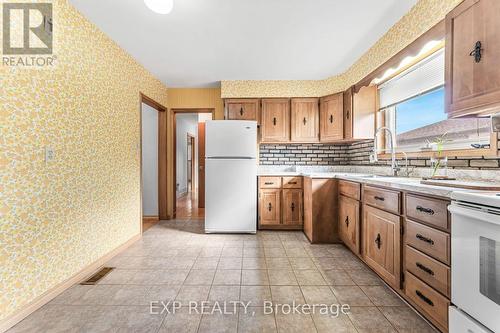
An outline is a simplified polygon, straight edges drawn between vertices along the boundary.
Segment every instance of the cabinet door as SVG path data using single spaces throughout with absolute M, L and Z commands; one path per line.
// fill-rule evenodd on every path
M 261 189 L 259 193 L 259 220 L 261 225 L 276 225 L 281 223 L 281 216 L 280 214 L 281 210 L 280 203 L 280 199 L 281 189 Z
M 352 88 L 347 89 L 343 94 L 343 117 L 344 139 L 349 140 L 353 138 L 353 115 L 352 117 L 353 109 L 353 93 Z
M 319 142 L 319 98 L 298 98 L 291 100 L 291 141 L 300 142 Z
M 228 120 L 258 120 L 258 112 L 260 103 L 258 99 L 231 99 L 227 100 L 226 99 L 227 117 Z
M 302 190 L 298 189 L 284 189 L 283 192 L 283 204 L 282 208 L 283 216 L 283 224 L 290 225 L 299 225 L 303 223 L 303 215 L 302 211 L 303 203 L 303 195 Z
M 320 141 L 325 142 L 338 140 L 342 140 L 344 136 L 343 133 L 343 93 L 337 94 L 321 98 L 320 101 Z
M 477 112 L 500 105 L 500 19 L 500 2 L 496 0 L 466 0 L 459 5 L 446 16 L 446 86 L 446 98 L 447 112 L 454 116 L 462 115 L 473 112 Z M 480 53 L 481 57 L 475 57 L 472 52 Z
M 360 246 L 359 241 L 359 209 L 360 205 L 358 201 L 341 195 L 339 198 L 339 235 L 342 240 L 354 253 L 359 254 L 359 250 Z
M 286 142 L 290 140 L 290 103 L 288 99 L 262 99 L 261 124 L 261 142 Z
M 363 204 L 363 211 L 364 211 L 362 228 L 363 246 L 363 256 L 366 263 L 380 275 L 381 275 L 386 282 L 396 289 L 400 289 L 401 253 L 400 230 L 400 217 Z

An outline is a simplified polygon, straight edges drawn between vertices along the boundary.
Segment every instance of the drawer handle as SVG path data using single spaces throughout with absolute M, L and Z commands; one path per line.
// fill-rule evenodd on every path
M 275 183 L 273 182 L 266 182 L 263 184 L 268 185 L 272 185 Z
M 347 216 L 345 220 L 345 223 L 348 228 L 349 226 L 349 217 Z
M 423 294 L 423 293 L 418 290 L 415 291 L 415 292 L 418 297 L 423 300 L 423 301 L 431 306 L 434 306 L 434 304 L 431 299 L 430 299 Z
M 416 264 L 417 267 L 428 274 L 432 276 L 434 276 L 434 272 L 429 268 L 418 262 Z
M 272 211 L 272 205 L 270 202 L 268 205 L 268 210 L 271 211 Z
M 275 116 L 273 119 L 273 125 L 276 126 L 277 122 L 277 120 Z
M 240 114 L 242 117 L 244 112 L 242 106 L 240 109 Z
M 385 201 L 385 198 L 383 197 L 378 196 L 374 196 L 374 199 L 377 200 L 381 201 Z
M 287 183 L 293 185 L 297 184 L 297 182 L 295 181 L 291 181 Z
M 416 234 L 416 238 L 420 240 L 430 244 L 433 245 L 434 245 L 434 241 L 430 238 L 428 238 L 420 234 Z
M 291 211 L 294 212 L 295 206 L 295 205 L 293 202 L 291 205 Z
M 421 212 L 424 213 L 431 215 L 434 215 L 435 213 L 433 209 L 427 208 L 420 206 L 418 206 L 417 205 L 416 210 Z
M 375 240 L 375 242 L 377 245 L 378 249 L 382 248 L 381 247 L 381 235 L 379 234 L 377 234 L 377 236 Z
M 306 125 L 307 121 L 306 117 L 304 117 L 303 120 L 303 124 Z
M 330 123 L 333 123 L 333 115 L 330 115 L 329 119 Z

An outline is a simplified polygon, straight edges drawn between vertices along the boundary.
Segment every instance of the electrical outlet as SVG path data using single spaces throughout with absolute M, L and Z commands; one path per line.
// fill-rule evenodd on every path
M 53 147 L 47 146 L 45 148 L 45 162 L 47 163 L 53 161 L 55 158 L 55 151 Z

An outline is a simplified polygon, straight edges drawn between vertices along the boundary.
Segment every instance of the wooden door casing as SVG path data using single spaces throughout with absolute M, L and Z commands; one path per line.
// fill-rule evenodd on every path
M 283 194 L 282 215 L 283 213 L 282 220 L 283 224 L 290 225 L 301 225 L 303 222 L 303 193 L 301 189 L 283 189 Z
M 368 265 L 374 270 L 390 285 L 396 289 L 400 289 L 401 273 L 401 242 L 400 234 L 401 218 L 398 216 L 367 205 L 363 205 L 363 220 L 362 224 L 363 244 L 363 258 Z
M 290 139 L 290 103 L 289 99 L 262 99 L 261 118 L 261 142 L 288 142 Z
M 338 93 L 338 94 L 327 96 L 320 99 L 320 142 L 338 141 L 344 139 L 344 130 L 343 126 L 344 120 L 343 111 L 343 93 Z
M 291 100 L 291 142 L 319 142 L 319 98 L 295 98 Z
M 359 227 L 360 221 L 359 217 L 360 213 L 360 205 L 359 201 L 340 195 L 339 198 L 339 235 L 343 242 L 355 253 L 360 255 L 360 232 Z
M 261 189 L 259 192 L 259 217 L 261 225 L 277 225 L 281 223 L 281 189 Z

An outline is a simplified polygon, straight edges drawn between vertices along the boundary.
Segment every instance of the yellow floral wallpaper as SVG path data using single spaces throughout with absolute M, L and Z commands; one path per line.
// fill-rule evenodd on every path
M 344 73 L 323 80 L 293 81 L 221 81 L 221 94 L 223 98 L 264 97 L 319 97 L 342 91 L 359 81 L 440 21 L 444 18 L 446 14 L 463 0 L 421 0 L 404 16 L 358 60 Z
M 168 105 L 166 87 L 80 14 L 65 0 L 53 0 L 56 66 L 52 68 L 36 69 L 0 67 L 0 321 L 15 311 L 127 241 L 140 232 L 140 157 L 138 148 L 140 137 L 140 91 L 164 105 Z M 46 163 L 44 158 L 47 145 L 55 150 L 55 160 Z

